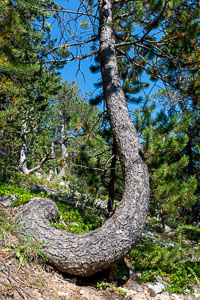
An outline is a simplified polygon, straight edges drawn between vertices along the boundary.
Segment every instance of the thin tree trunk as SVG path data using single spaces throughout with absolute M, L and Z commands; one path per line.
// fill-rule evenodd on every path
M 22 144 L 20 152 L 19 166 L 18 167 L 19 172 L 23 173 L 24 174 L 28 174 L 27 161 L 27 135 L 26 130 L 27 132 L 26 124 L 25 120 L 22 125 L 22 127 L 23 131 L 21 136 L 22 138 Z
M 51 156 L 54 157 L 55 157 L 55 143 L 56 142 L 52 141 L 51 146 Z M 50 182 L 53 175 L 53 171 L 51 168 L 49 171 L 49 174 L 47 178 L 48 182 L 49 180 Z
M 65 171 L 67 167 L 67 165 L 66 161 L 65 161 L 68 156 L 67 148 L 65 144 L 66 142 L 66 136 L 65 119 L 62 111 L 60 111 L 60 117 L 61 133 L 60 140 L 61 150 L 62 160 L 64 164 L 64 165 L 61 169 L 58 175 L 59 178 L 61 178 L 65 175 Z
M 27 134 L 31 132 L 31 130 L 26 130 L 26 123 L 23 124 L 22 142 L 22 146 L 20 152 L 20 156 L 19 165 L 17 169 L 19 172 L 28 175 L 30 175 L 42 168 L 42 167 L 46 161 L 54 159 L 56 157 L 50 157 L 47 155 L 43 158 L 37 166 L 31 169 L 28 169 L 27 164 Z
M 149 192 L 149 184 L 147 167 L 141 150 L 136 131 L 129 115 L 125 97 L 122 90 L 118 73 L 115 51 L 115 43 L 112 28 L 112 0 L 99 0 L 99 6 L 100 24 L 99 28 L 100 38 L 100 58 L 104 92 L 113 133 L 117 144 L 118 150 L 121 160 L 125 181 L 125 191 L 120 205 L 113 216 L 99 229 L 92 231 L 83 235 L 75 235 L 50 226 L 50 223 L 57 219 L 57 207 L 51 200 L 38 198 L 31 201 L 21 209 L 17 217 L 17 222 L 20 227 L 20 233 L 26 236 L 30 235 L 45 243 L 46 252 L 49 258 L 49 262 L 60 270 L 71 274 L 83 276 L 91 275 L 106 268 L 127 254 L 132 248 L 141 236 L 145 225 L 148 208 Z
M 26 134 L 23 134 L 22 139 L 22 146 L 20 152 L 20 157 L 18 169 L 21 173 L 26 174 L 28 174 L 27 161 L 27 138 Z
M 66 135 L 65 120 L 64 116 L 61 110 L 60 112 L 60 117 L 61 133 L 60 141 L 61 147 L 61 154 L 63 159 L 64 159 L 68 156 L 67 149 L 66 144 L 65 146 L 66 140 Z

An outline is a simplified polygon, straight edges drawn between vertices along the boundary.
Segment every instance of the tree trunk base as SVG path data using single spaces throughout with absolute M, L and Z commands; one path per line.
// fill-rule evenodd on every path
M 29 203 L 25 204 L 16 216 L 16 221 L 19 233 L 25 238 L 32 237 L 38 241 L 44 243 L 44 249 L 48 257 L 48 262 L 59 270 L 73 275 L 84 276 L 90 276 L 109 267 L 115 262 L 127 254 L 131 249 L 140 236 L 143 229 L 144 220 L 139 224 L 133 220 L 131 221 L 127 215 L 124 219 L 123 212 L 114 215 L 100 228 L 82 235 L 69 233 L 63 230 L 55 228 L 50 224 L 58 221 L 58 209 L 56 205 L 52 200 L 37 197 L 32 199 Z

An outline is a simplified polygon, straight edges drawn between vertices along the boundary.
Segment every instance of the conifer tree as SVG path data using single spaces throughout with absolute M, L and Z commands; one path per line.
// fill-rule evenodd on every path
M 7 165 L 11 164 L 12 168 L 17 167 L 18 161 L 20 160 L 18 169 L 23 172 L 28 173 L 27 160 L 27 133 L 33 137 L 34 132 L 38 130 L 40 120 L 49 98 L 51 94 L 55 93 L 59 85 L 59 79 L 54 71 L 50 71 L 47 67 L 42 64 L 43 58 L 46 51 L 48 51 L 49 43 L 49 37 L 50 27 L 44 20 L 49 14 L 40 14 L 36 8 L 31 9 L 21 1 L 8 1 L 6 0 L 1 3 L 0 20 L 1 41 L 0 48 L 0 92 L 1 108 L 0 112 L 1 116 L 1 143 L 0 148 L 4 163 Z M 44 162 L 46 156 L 43 158 L 39 149 L 36 161 Z M 34 141 L 29 149 L 36 149 L 36 144 Z M 38 26 L 42 21 L 43 27 Z M 32 167 L 36 167 L 34 161 Z
M 190 221 L 183 215 L 183 211 L 190 211 L 198 199 L 196 194 L 197 188 L 197 180 L 195 172 L 194 174 L 185 172 L 188 168 L 190 159 L 185 150 L 187 147 L 189 141 L 189 137 L 187 129 L 188 124 L 191 120 L 188 114 L 184 116 L 170 115 L 167 110 L 163 109 L 155 113 L 156 103 L 150 105 L 147 100 L 141 111 L 136 111 L 135 118 L 135 123 L 138 131 L 141 135 L 143 139 L 143 150 L 149 167 L 151 192 L 150 209 L 151 214 L 159 218 L 163 226 L 168 222 L 174 220 L 185 222 Z

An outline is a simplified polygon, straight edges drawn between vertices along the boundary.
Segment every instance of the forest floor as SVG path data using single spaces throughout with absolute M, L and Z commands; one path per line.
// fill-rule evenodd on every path
M 143 300 L 147 299 L 164 300 L 185 300 L 200 299 L 200 287 L 195 286 L 196 296 L 187 294 L 171 294 L 167 292 L 162 292 L 155 294 L 150 287 L 149 283 L 138 284 L 130 270 L 126 281 L 120 285 L 115 282 L 111 282 L 112 290 L 108 287 L 101 285 L 100 288 L 97 287 L 99 278 L 103 278 L 103 274 L 84 279 L 68 276 L 57 271 L 53 268 L 40 261 L 36 255 L 34 260 L 28 259 L 28 254 L 26 259 L 20 260 L 20 253 L 18 249 L 21 249 L 27 247 L 25 253 L 29 251 L 28 246 L 24 246 L 20 243 L 15 231 L 10 230 L 1 232 L 0 249 L 0 300 L 11 300 L 9 299 L 19 300 L 23 299 L 28 300 L 82 300 L 115 300 L 119 299 L 134 300 Z M 9 217 L 14 216 L 16 208 L 9 210 Z M 20 244 L 20 248 L 15 246 Z M 5 228 L 6 220 L 3 228 Z
M 119 299 L 123 300 L 187 300 L 200 299 L 200 288 L 197 284 L 200 280 L 194 273 L 196 280 L 191 282 L 194 289 L 193 295 L 189 290 L 181 289 L 181 293 L 171 293 L 167 291 L 163 291 L 162 286 L 163 280 L 167 287 L 168 282 L 161 270 L 158 274 L 164 277 L 157 276 L 155 282 L 147 282 L 139 283 L 138 279 L 141 275 L 133 272 L 133 268 L 130 264 L 130 259 L 126 258 L 108 270 L 89 278 L 79 278 L 60 273 L 45 262 L 45 256 L 41 244 L 31 240 L 24 241 L 18 236 L 15 223 L 15 216 L 20 208 L 22 200 L 26 202 L 30 197 L 34 197 L 34 195 L 30 194 L 24 189 L 2 185 L 1 188 L 1 195 L 11 195 L 4 197 L 0 197 L 0 296 L 0 300 L 70 300 L 115 300 Z M 171 238 L 169 234 L 164 236 L 159 236 L 155 230 L 149 228 L 144 233 L 144 237 L 148 238 L 147 245 L 157 245 L 157 249 L 161 249 L 161 260 L 164 261 L 162 252 L 168 244 L 172 244 L 176 245 L 176 240 Z M 199 241 L 194 242 L 186 239 L 186 243 L 190 249 L 195 247 L 200 250 L 200 245 Z M 83 222 L 84 220 L 72 210 L 70 217 L 76 222 Z M 198 251 L 189 253 L 198 265 L 199 260 L 198 255 Z M 76 208 L 81 202 L 75 198 L 72 204 L 69 200 L 66 205 L 72 205 Z M 190 278 L 191 274 L 184 275 L 185 273 L 178 274 L 177 280 L 181 282 L 184 277 Z M 148 258 L 148 253 L 145 245 L 138 251 Z M 19 206 L 12 206 L 13 199 L 19 199 Z M 57 195 L 58 191 L 52 189 L 46 191 L 53 195 Z M 186 252 L 179 252 L 184 259 Z M 102 202 L 95 204 L 95 207 L 106 203 Z M 168 265 L 168 258 L 165 257 L 165 261 Z M 39 192 L 44 190 L 39 187 Z M 95 210 L 95 220 L 97 215 Z M 142 264 L 147 262 L 142 261 Z
M 166 294 L 162 293 L 154 296 L 149 289 L 147 283 L 140 285 L 141 289 L 141 292 L 135 290 L 129 287 L 135 282 L 131 279 L 128 280 L 125 285 L 116 288 L 114 292 L 100 290 L 95 287 L 94 281 L 84 280 L 68 277 L 60 273 L 48 266 L 44 267 L 40 264 L 33 262 L 25 263 L 23 267 L 14 255 L 9 255 L 1 245 L 0 252 L 0 299 L 3 300 L 11 299 L 18 300 L 24 299 L 31 300 L 31 299 L 38 300 L 80 300 L 78 299 L 87 300 L 115 300 L 119 299 L 134 300 L 143 300 L 147 299 L 164 300 L 187 300 L 198 299 L 198 296 L 175 294 Z M 127 292 L 125 296 L 120 295 L 123 291 Z M 198 291 L 200 294 L 200 287 Z

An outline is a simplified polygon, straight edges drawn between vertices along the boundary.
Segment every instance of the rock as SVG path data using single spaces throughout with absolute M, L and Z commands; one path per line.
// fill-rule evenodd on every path
M 137 271 L 136 273 L 135 273 L 137 277 L 141 277 L 141 273 Z
M 169 226 L 165 225 L 164 228 L 164 233 L 168 233 L 171 232 L 171 228 Z
M 137 280 L 137 276 L 135 272 L 131 271 L 130 272 L 130 276 L 135 282 Z
M 80 291 L 81 296 L 82 295 L 86 292 L 82 289 Z
M 57 291 L 57 295 L 61 297 L 63 296 L 66 297 L 68 296 L 68 293 L 60 291 Z
M 18 195 L 12 194 L 11 194 L 7 196 L 0 197 L 0 205 L 4 205 L 2 206 L 7 207 L 11 206 L 18 197 Z
M 165 286 L 161 283 L 157 283 L 154 285 L 149 284 L 148 286 L 150 293 L 151 296 L 154 297 L 158 294 L 162 293 L 162 292 L 165 288 Z
M 163 292 L 162 295 L 169 297 L 169 292 L 165 291 L 167 292 Z
M 166 283 L 162 277 L 158 275 L 156 278 L 156 282 L 166 285 Z
M 137 292 L 144 293 L 144 291 L 140 285 L 138 284 L 132 284 L 131 283 L 130 288 L 136 290 Z

